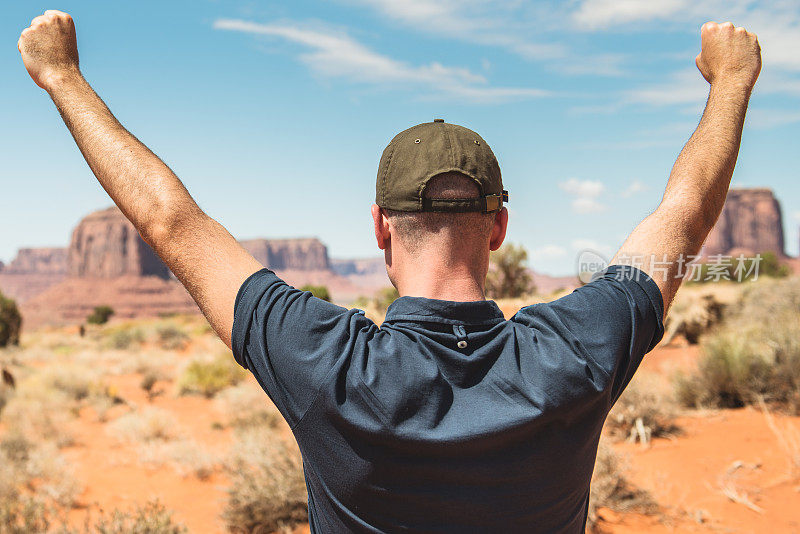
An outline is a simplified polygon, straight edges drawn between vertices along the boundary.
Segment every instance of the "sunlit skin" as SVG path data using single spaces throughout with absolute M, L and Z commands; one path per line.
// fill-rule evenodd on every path
M 248 276 L 262 267 L 220 224 L 202 212 L 177 176 L 154 154 L 120 124 L 84 78 L 80 70 L 74 22 L 68 14 L 51 10 L 35 18 L 17 42 L 25 67 L 35 83 L 50 95 L 96 178 L 118 206 L 187 289 L 221 339 L 230 346 L 234 301 L 239 287 Z M 711 88 L 702 120 L 675 163 L 659 207 L 635 228 L 611 263 L 626 263 L 628 257 L 645 257 L 637 266 L 655 278 L 667 308 L 680 284 L 677 258 L 697 253 L 721 211 L 735 165 L 748 101 L 761 67 L 760 49 L 756 36 L 730 23 L 718 24 L 709 21 L 701 29 L 701 52 L 695 63 Z M 413 255 L 397 245 L 392 225 L 379 207 L 371 207 L 378 247 L 386 252 L 388 272 L 401 294 L 465 301 L 482 299 L 490 249 L 498 248 L 506 235 L 508 215 L 504 209 L 496 218 L 490 236 L 478 251 L 465 249 L 464 244 L 439 236 L 429 244 L 431 254 Z M 671 261 L 667 276 L 655 275 L 649 257 Z

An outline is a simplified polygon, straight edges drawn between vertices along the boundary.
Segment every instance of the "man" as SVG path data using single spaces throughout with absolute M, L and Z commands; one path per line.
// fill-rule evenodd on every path
M 358 311 L 340 308 L 290 287 L 252 258 L 222 226 L 203 213 L 171 170 L 120 125 L 80 74 L 74 24 L 65 12 L 47 11 L 23 31 L 18 45 L 30 76 L 50 95 L 101 185 L 185 286 L 239 363 L 251 370 L 291 426 L 303 454 L 312 532 L 581 532 L 585 527 L 590 479 L 603 420 L 644 357 L 663 336 L 663 317 L 683 277 L 681 258 L 697 253 L 721 211 L 735 164 L 748 100 L 761 68 L 757 37 L 729 23 L 703 25 L 697 66 L 711 87 L 703 118 L 672 169 L 661 205 L 632 232 L 602 276 L 558 301 L 523 308 L 508 322 L 494 303 L 483 299 L 489 252 L 502 245 L 508 221 L 499 167 L 486 142 L 471 130 L 439 121 L 416 126 L 395 136 L 380 160 L 373 217 L 377 244 L 385 253 L 387 273 L 401 296 L 390 308 L 380 328 Z

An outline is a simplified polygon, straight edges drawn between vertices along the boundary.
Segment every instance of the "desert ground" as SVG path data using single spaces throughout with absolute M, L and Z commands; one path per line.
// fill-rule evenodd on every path
M 288 428 L 253 378 L 241 370 L 202 318 L 193 314 L 118 321 L 99 326 L 47 328 L 24 332 L 20 345 L 2 350 L 0 360 L 15 382 L 0 386 L 0 532 L 56 531 L 61 532 L 307 532 L 301 467 Z M 722 404 L 704 390 L 699 396 L 689 378 L 699 370 L 723 328 L 708 315 L 708 293 L 729 308 L 748 310 L 751 323 L 759 320 L 748 305 L 783 306 L 790 336 L 797 332 L 800 313 L 781 300 L 800 286 L 796 280 L 763 283 L 763 293 L 740 300 L 747 289 L 735 284 L 682 290 L 669 326 L 671 338 L 651 352 L 607 421 L 595 475 L 590 529 L 599 532 L 800 532 L 800 419 L 798 415 L 798 376 L 789 377 L 789 398 L 770 394 L 774 387 L 766 381 L 757 396 L 734 389 Z M 501 301 L 503 312 L 510 316 L 528 300 Z M 753 381 L 749 375 L 721 377 L 725 387 L 740 379 Z M 699 344 L 689 344 L 694 327 L 703 330 Z M 780 322 L 769 325 L 770 332 L 785 332 Z M 727 313 L 727 329 L 737 328 Z M 380 321 L 381 310 L 369 310 Z M 780 299 L 771 305 L 765 295 Z

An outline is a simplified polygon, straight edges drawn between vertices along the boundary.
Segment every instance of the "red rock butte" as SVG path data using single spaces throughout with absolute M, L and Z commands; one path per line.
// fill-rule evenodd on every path
M 113 207 L 92 213 L 82 219 L 75 228 L 68 248 L 21 248 L 16 258 L 0 271 L 0 289 L 19 303 L 27 327 L 82 322 L 95 306 L 108 305 L 114 309 L 116 318 L 128 318 L 169 313 L 198 313 L 197 307 L 188 294 L 117 207 Z M 242 241 L 242 245 L 264 265 L 275 271 L 288 282 L 300 286 L 305 284 L 326 285 L 337 301 L 346 302 L 362 294 L 370 294 L 379 288 L 388 285 L 387 275 L 366 277 L 360 274 L 363 270 L 357 260 L 338 260 L 335 271 L 325 245 L 316 238 L 294 239 L 254 239 Z
M 742 188 L 729 191 L 723 210 L 714 228 L 704 243 L 703 254 L 707 257 L 714 255 L 722 255 L 737 256 L 741 254 L 749 256 L 764 252 L 772 252 L 780 258 L 786 258 L 781 208 L 771 189 L 766 188 Z

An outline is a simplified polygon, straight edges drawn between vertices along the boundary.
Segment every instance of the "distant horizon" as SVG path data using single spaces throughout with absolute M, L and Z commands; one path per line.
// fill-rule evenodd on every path
M 331 246 L 320 237 L 315 235 L 284 236 L 276 237 L 267 236 L 246 237 L 242 238 L 234 236 L 234 238 L 241 242 L 256 240 L 265 240 L 272 241 L 316 239 L 326 247 L 329 260 L 348 261 L 371 260 L 383 260 L 381 252 L 377 249 L 374 255 L 352 256 L 340 256 L 331 252 Z M 579 273 L 575 272 L 569 272 L 555 273 L 539 269 L 528 260 L 528 268 L 537 274 L 554 278 L 577 277 Z M 781 208 L 782 221 L 784 234 L 784 253 L 791 258 L 800 257 L 800 255 L 788 253 L 786 236 L 786 218 L 780 198 L 775 197 Z M 21 246 L 16 249 L 17 253 L 21 250 L 32 249 L 69 248 L 69 235 L 66 243 L 62 245 Z M 774 190 L 766 186 L 754 186 L 750 187 L 731 187 L 730 191 L 753 190 L 769 190 L 774 196 Z M 104 207 L 93 210 L 83 216 L 78 222 L 90 214 L 116 207 L 113 203 Z M 16 256 L 16 252 L 14 257 L 7 260 L 0 258 L 0 262 L 7 266 Z

